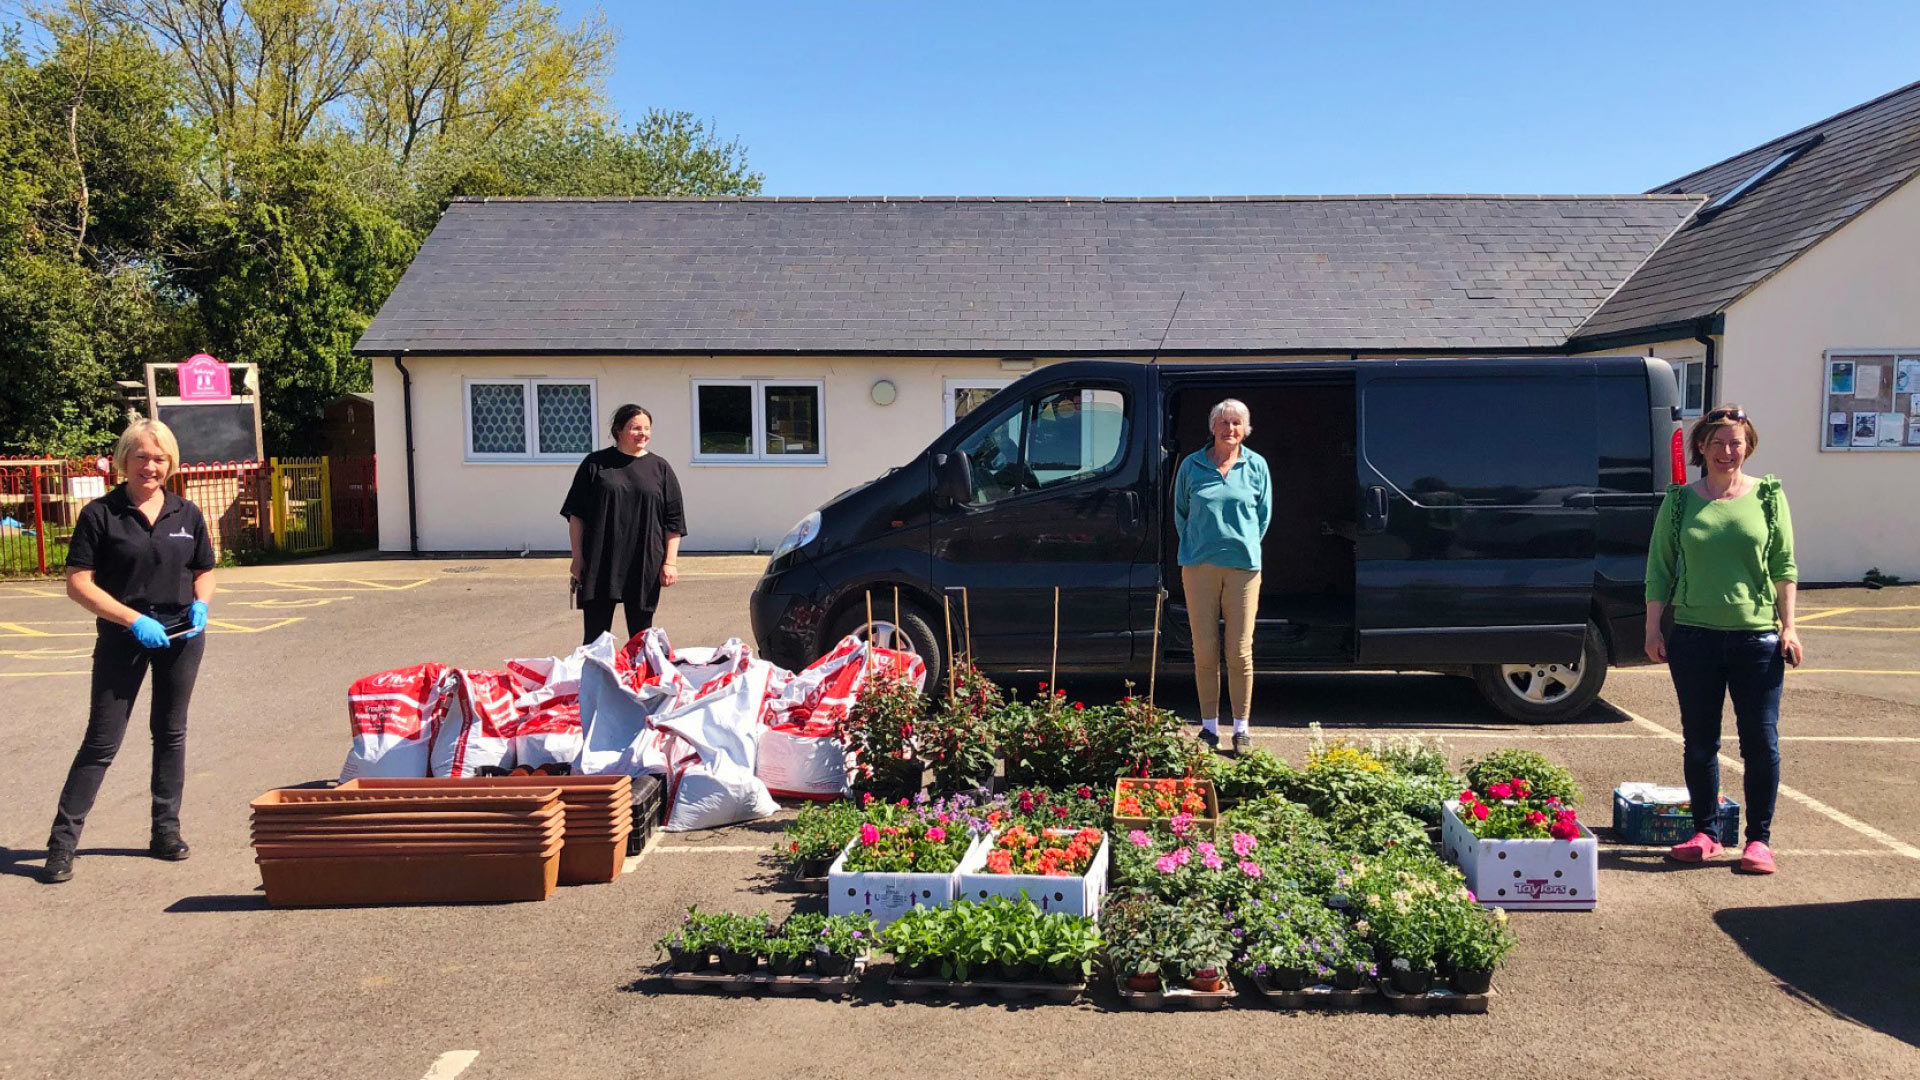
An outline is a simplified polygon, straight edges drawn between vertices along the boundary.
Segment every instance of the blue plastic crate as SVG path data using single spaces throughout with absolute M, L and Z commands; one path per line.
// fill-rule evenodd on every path
M 1677 844 L 1690 838 L 1695 832 L 1692 811 L 1683 805 L 1662 804 L 1630 801 L 1615 790 L 1613 804 L 1613 827 L 1618 838 L 1625 843 L 1659 846 Z M 1722 793 L 1714 832 L 1720 843 L 1729 847 L 1738 843 L 1740 835 L 1740 805 Z

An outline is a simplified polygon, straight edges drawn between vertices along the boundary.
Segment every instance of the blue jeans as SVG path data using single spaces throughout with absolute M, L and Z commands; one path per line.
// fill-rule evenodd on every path
M 1774 631 L 1731 631 L 1676 625 L 1667 641 L 1668 664 L 1679 702 L 1684 740 L 1684 771 L 1697 831 L 1712 834 L 1720 787 L 1718 762 L 1724 701 L 1731 696 L 1745 775 L 1745 836 L 1748 841 L 1770 842 L 1770 827 L 1777 799 L 1780 770 L 1777 727 L 1784 671 L 1779 634 Z

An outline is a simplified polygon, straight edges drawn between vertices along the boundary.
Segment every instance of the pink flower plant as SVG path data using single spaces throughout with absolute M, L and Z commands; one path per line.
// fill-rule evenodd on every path
M 938 826 L 933 826 L 928 829 L 926 833 L 927 839 L 932 842 L 937 843 L 943 842 L 947 837 L 946 831 L 942 828 Z
M 1257 839 L 1249 834 L 1242 832 L 1234 832 L 1231 841 L 1232 849 L 1236 857 L 1243 859 L 1259 846 Z
M 859 832 L 859 838 L 862 845 L 870 847 L 876 845 L 879 839 L 879 830 L 875 825 L 869 822 L 861 825 Z
M 1224 866 L 1223 861 L 1217 853 L 1208 852 L 1202 856 L 1201 862 L 1204 867 L 1210 870 L 1220 870 Z
M 1170 854 L 1160 856 L 1155 862 L 1156 871 L 1163 874 L 1172 874 L 1178 870 L 1180 863 Z
M 1182 813 L 1173 817 L 1170 822 L 1170 827 L 1175 836 L 1183 836 L 1192 830 L 1193 815 L 1189 813 Z
M 1263 869 L 1257 864 L 1248 860 L 1242 860 L 1239 864 L 1239 869 L 1248 877 L 1257 879 L 1263 876 Z
M 1131 831 L 1128 835 L 1129 843 L 1136 847 L 1141 847 L 1143 848 L 1152 846 L 1152 842 L 1151 838 L 1145 831 L 1136 829 Z

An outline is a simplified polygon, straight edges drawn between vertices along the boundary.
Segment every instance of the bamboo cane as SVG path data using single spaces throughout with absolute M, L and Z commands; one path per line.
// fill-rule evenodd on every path
M 897 583 L 893 585 L 893 629 L 890 638 L 890 646 L 898 650 L 902 624 L 899 591 L 899 587 Z
M 947 688 L 949 701 L 953 701 L 954 695 L 953 638 L 951 626 L 951 602 L 950 593 L 943 590 L 943 621 L 946 640 L 947 668 Z
M 873 650 L 875 646 L 875 630 L 873 618 L 871 592 L 869 588 L 864 592 L 866 611 L 866 627 L 868 635 L 864 652 L 865 660 L 865 676 L 869 681 L 872 675 L 873 659 Z
M 968 666 L 972 667 L 971 625 L 969 592 L 965 586 L 961 587 L 963 606 L 963 621 L 964 637 L 966 648 L 966 661 Z
M 1154 705 L 1160 632 L 1161 608 L 1163 593 L 1156 589 L 1152 644 L 1150 656 L 1150 669 L 1148 695 L 1149 710 Z

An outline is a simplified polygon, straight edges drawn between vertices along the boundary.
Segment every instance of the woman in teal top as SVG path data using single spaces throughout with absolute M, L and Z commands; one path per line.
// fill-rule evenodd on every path
M 1691 460 L 1704 471 L 1698 482 L 1670 487 L 1655 525 L 1646 570 L 1646 652 L 1651 659 L 1668 664 L 1679 702 L 1684 740 L 1684 769 L 1697 834 L 1669 851 L 1678 862 L 1704 862 L 1724 852 L 1715 832 L 1719 795 L 1719 754 L 1723 703 L 1731 695 L 1745 774 L 1746 841 L 1739 867 L 1749 873 L 1775 873 L 1769 833 L 1779 786 L 1778 716 L 1785 664 L 1799 665 L 1803 654 L 1794 623 L 1797 578 L 1790 515 L 1777 478 L 1756 479 L 1743 471 L 1744 462 L 1758 447 L 1758 433 L 1742 408 L 1734 404 L 1705 413 L 1688 437 Z M 1671 632 L 1663 635 L 1662 622 L 1670 608 L 1674 622 Z
M 1243 444 L 1252 430 L 1246 405 L 1229 398 L 1215 405 L 1208 416 L 1213 443 L 1183 459 L 1174 484 L 1174 514 L 1179 541 L 1178 556 L 1192 634 L 1196 677 L 1203 729 L 1201 740 L 1217 749 L 1221 654 L 1220 624 L 1224 615 L 1229 688 L 1234 727 L 1232 750 L 1236 756 L 1250 749 L 1249 724 L 1253 676 L 1252 642 L 1259 595 L 1262 540 L 1272 517 L 1271 481 L 1265 459 Z

